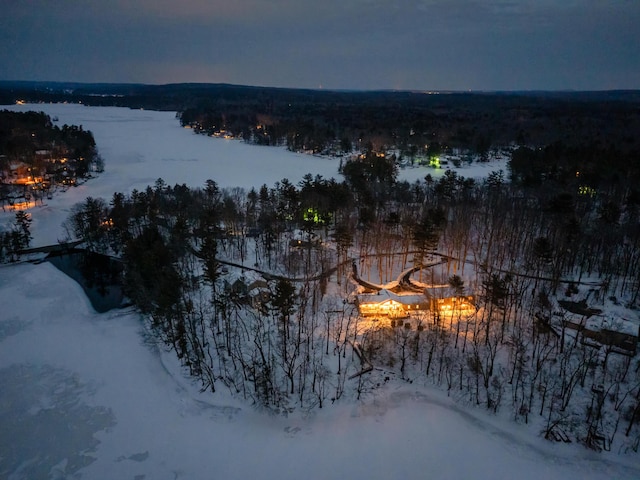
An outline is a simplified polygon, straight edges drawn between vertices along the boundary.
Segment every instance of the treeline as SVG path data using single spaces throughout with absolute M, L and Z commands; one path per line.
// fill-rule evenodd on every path
M 449 172 L 438 181 L 429 177 L 414 183 L 399 182 L 388 158 L 376 156 L 355 165 L 343 164 L 344 182 L 308 175 L 296 186 L 285 180 L 258 190 L 221 189 L 211 180 L 201 190 L 161 182 L 130 195 L 115 194 L 110 202 L 90 198 L 75 208 L 66 225 L 71 236 L 84 239 L 92 249 L 119 253 L 125 261 L 125 284 L 129 295 L 148 316 L 153 332 L 174 350 L 206 390 L 225 387 L 263 407 L 278 410 L 319 407 L 346 396 L 361 398 L 393 376 L 410 381 L 420 380 L 440 385 L 461 401 L 484 406 L 492 411 L 507 409 L 516 421 L 535 423 L 547 439 L 578 440 L 595 449 L 612 448 L 639 450 L 640 438 L 640 365 L 634 355 L 605 344 L 600 349 L 579 340 L 579 335 L 565 327 L 558 299 L 637 309 L 640 291 L 640 214 L 629 184 L 625 180 L 605 191 L 584 195 L 578 176 L 571 182 L 550 178 L 545 188 L 507 182 L 503 172 L 494 172 L 481 183 Z M 449 283 L 459 291 L 476 294 L 478 311 L 473 315 L 430 313 L 413 316 L 414 324 L 391 327 L 366 323 L 350 302 L 352 261 L 359 264 L 361 277 L 391 278 L 394 271 L 424 262 L 436 253 L 449 260 L 441 278 L 432 278 L 433 283 Z M 243 265 L 242 276 L 229 276 L 228 264 Z
M 49 116 L 42 112 L 14 112 L 6 110 L 0 110 L 0 153 L 4 162 L 13 161 L 21 161 L 33 166 L 48 160 L 66 157 L 77 160 L 76 170 L 80 176 L 87 172 L 90 165 L 97 153 L 94 137 L 90 131 L 85 131 L 82 126 L 68 125 L 59 126 L 54 124 Z M 46 154 L 36 155 L 37 151 L 46 151 Z
M 103 160 L 97 151 L 93 134 L 79 126 L 66 124 L 61 127 L 55 125 L 49 116 L 42 112 L 14 112 L 3 109 L 0 113 L 0 202 L 4 211 L 6 205 L 13 207 L 29 204 L 32 199 L 35 203 L 44 201 L 45 196 L 50 198 L 57 187 L 66 188 L 71 185 L 76 185 L 80 179 L 87 177 L 92 172 L 101 172 L 104 168 Z
M 637 161 L 637 151 L 625 152 L 614 145 L 604 146 L 592 143 L 574 146 L 561 142 L 556 142 L 544 147 L 535 149 L 524 147 L 514 150 L 510 161 L 511 181 L 525 186 L 544 189 L 570 186 L 581 188 L 581 193 L 592 195 L 599 194 L 612 195 L 622 199 L 625 195 L 631 195 L 632 202 L 637 195 L 637 190 L 634 184 L 640 179 L 640 166 Z
M 640 124 L 638 103 L 612 101 L 603 97 L 510 94 L 443 94 L 429 95 L 419 92 L 331 92 L 261 89 L 238 94 L 230 88 L 181 111 L 181 124 L 190 126 L 200 133 L 214 135 L 224 132 L 249 142 L 265 145 L 286 145 L 290 150 L 330 154 L 368 151 L 385 152 L 391 149 L 399 150 L 403 158 L 413 158 L 417 155 L 436 155 L 455 150 L 486 157 L 490 150 L 510 144 L 538 147 L 558 142 L 572 146 L 593 145 L 597 148 L 615 148 L 623 152 L 637 151 L 639 144 L 633 132 Z
M 17 261 L 21 251 L 29 247 L 32 238 L 30 232 L 31 220 L 31 215 L 23 211 L 16 211 L 15 218 L 8 231 L 0 231 L 0 263 Z
M 226 133 L 255 143 L 267 145 L 287 145 L 291 150 L 301 151 L 339 153 L 372 150 L 381 152 L 394 147 L 407 159 L 422 153 L 433 154 L 455 148 L 483 156 L 493 148 L 513 144 L 538 148 L 558 141 L 570 146 L 593 145 L 601 149 L 615 148 L 622 152 L 637 152 L 640 145 L 636 132 L 640 129 L 639 95 L 637 91 L 471 93 L 392 91 L 343 91 L 292 89 L 212 84 L 140 85 L 132 84 L 94 84 L 30 82 L 0 82 L 0 103 L 13 103 L 18 100 L 37 102 L 76 102 L 97 106 L 116 106 L 175 111 L 180 114 L 182 123 L 206 134 Z

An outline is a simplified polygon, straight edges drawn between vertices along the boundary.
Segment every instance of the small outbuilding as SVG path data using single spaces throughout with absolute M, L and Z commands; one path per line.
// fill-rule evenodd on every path
M 619 353 L 623 353 L 631 355 L 635 355 L 640 335 L 640 328 L 637 324 L 625 319 L 620 318 L 616 319 L 605 319 L 592 317 L 586 320 L 582 336 L 583 343 L 593 340 L 599 344 L 611 347 Z
M 616 352 L 629 355 L 635 355 L 637 351 L 637 346 L 640 339 L 640 327 L 637 323 L 621 318 L 614 319 L 612 318 L 607 319 L 600 316 L 581 316 L 565 312 L 562 316 L 562 326 L 567 329 L 576 330 L 580 336 L 580 340 L 582 344 L 598 348 L 606 345 Z

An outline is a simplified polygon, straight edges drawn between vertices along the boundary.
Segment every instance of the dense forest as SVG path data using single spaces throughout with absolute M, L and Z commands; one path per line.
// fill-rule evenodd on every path
M 33 168 L 46 171 L 45 163 L 63 158 L 69 158 L 74 160 L 75 170 L 78 176 L 86 175 L 97 154 L 95 141 L 91 132 L 84 130 L 82 126 L 68 125 L 59 126 L 54 124 L 51 118 L 42 112 L 14 112 L 6 110 L 0 110 L 0 163 L 0 170 L 4 182 L 11 162 L 17 162 L 24 163 Z
M 484 156 L 493 149 L 512 144 L 537 148 L 559 142 L 570 147 L 592 147 L 598 150 L 616 150 L 624 153 L 637 152 L 640 146 L 637 133 L 640 129 L 640 97 L 636 91 L 578 92 L 477 92 L 355 91 L 311 90 L 211 84 L 183 84 L 163 85 L 0 82 L 0 103 L 13 103 L 19 100 L 31 102 L 71 102 L 97 106 L 105 105 L 175 111 L 181 116 L 181 122 L 205 134 L 226 134 L 262 145 L 285 145 L 292 150 L 334 154 L 370 150 L 384 152 L 392 148 L 399 150 L 404 158 L 413 158 L 418 154 L 434 155 L 456 149 Z
M 519 155 L 533 156 L 533 164 L 545 171 L 545 156 L 519 150 L 511 164 L 511 183 L 500 170 L 482 181 L 464 178 L 451 171 L 437 181 L 428 177 L 412 184 L 398 181 L 395 165 L 391 159 L 376 156 L 377 161 L 350 160 L 343 165 L 344 182 L 309 175 L 296 186 L 286 180 L 254 190 L 221 189 L 210 179 L 201 189 L 166 185 L 161 179 L 144 191 L 114 195 L 110 202 L 91 198 L 75 207 L 66 224 L 70 237 L 83 239 L 92 250 L 120 255 L 125 263 L 125 285 L 132 300 L 148 315 L 151 329 L 177 354 L 206 391 L 226 388 L 263 408 L 281 412 L 296 408 L 321 408 L 329 402 L 366 395 L 390 380 L 438 384 L 461 402 L 483 406 L 493 412 L 508 412 L 515 421 L 536 424 L 546 438 L 561 441 L 577 440 L 594 449 L 638 450 L 640 443 L 640 365 L 632 350 L 619 349 L 614 342 L 585 342 L 570 326 L 575 311 L 585 316 L 615 307 L 620 311 L 637 310 L 640 299 L 639 195 L 624 175 L 602 188 L 584 191 L 581 177 L 574 174 L 570 180 L 545 173 L 546 187 L 520 179 L 526 176 L 517 161 Z M 412 313 L 413 324 L 367 320 L 358 314 L 353 270 L 357 264 L 361 277 L 390 278 L 392 270 L 424 265 L 438 257 L 445 267 L 431 283 L 446 283 L 477 298 L 474 313 L 428 311 Z M 615 324 L 618 313 L 606 319 Z

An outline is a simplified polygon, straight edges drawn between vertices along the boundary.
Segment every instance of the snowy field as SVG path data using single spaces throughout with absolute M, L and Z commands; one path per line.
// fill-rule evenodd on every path
M 546 479 L 640 479 L 639 457 L 592 453 L 579 445 L 552 444 L 537 436 L 535 429 L 485 414 L 481 408 L 468 410 L 434 389 L 415 384 L 391 382 L 360 401 L 347 399 L 319 410 L 275 417 L 261 413 L 222 391 L 203 394 L 185 377 L 173 353 L 167 353 L 145 337 L 139 315 L 130 310 L 96 314 L 79 285 L 48 263 L 0 266 L 0 478 L 15 479 L 274 479 Z M 296 184 L 306 172 L 337 178 L 337 160 L 294 154 L 280 148 L 254 147 L 239 142 L 194 135 L 190 130 L 182 129 L 172 113 L 62 105 L 11 106 L 15 110 L 37 109 L 59 118 L 59 124 L 80 124 L 93 132 L 106 165 L 105 173 L 48 201 L 46 206 L 33 209 L 34 245 L 53 243 L 63 234 L 60 225 L 72 205 L 88 196 L 111 198 L 113 192 L 141 189 L 161 176 L 168 184 L 181 183 L 198 186 L 211 177 L 223 187 L 271 184 L 285 176 Z M 400 176 L 422 178 L 430 169 L 404 170 Z M 459 172 L 466 176 L 482 175 L 471 167 Z M 13 213 L 7 211 L 1 219 L 12 219 Z

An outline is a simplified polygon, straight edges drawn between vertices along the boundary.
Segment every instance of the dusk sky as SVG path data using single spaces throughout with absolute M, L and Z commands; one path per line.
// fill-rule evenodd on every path
M 164 84 L 180 82 L 203 82 L 288 87 L 354 89 L 483 90 L 591 90 L 640 88 L 640 0 L 207 0 L 0 0 L 0 80 L 35 80 Z

